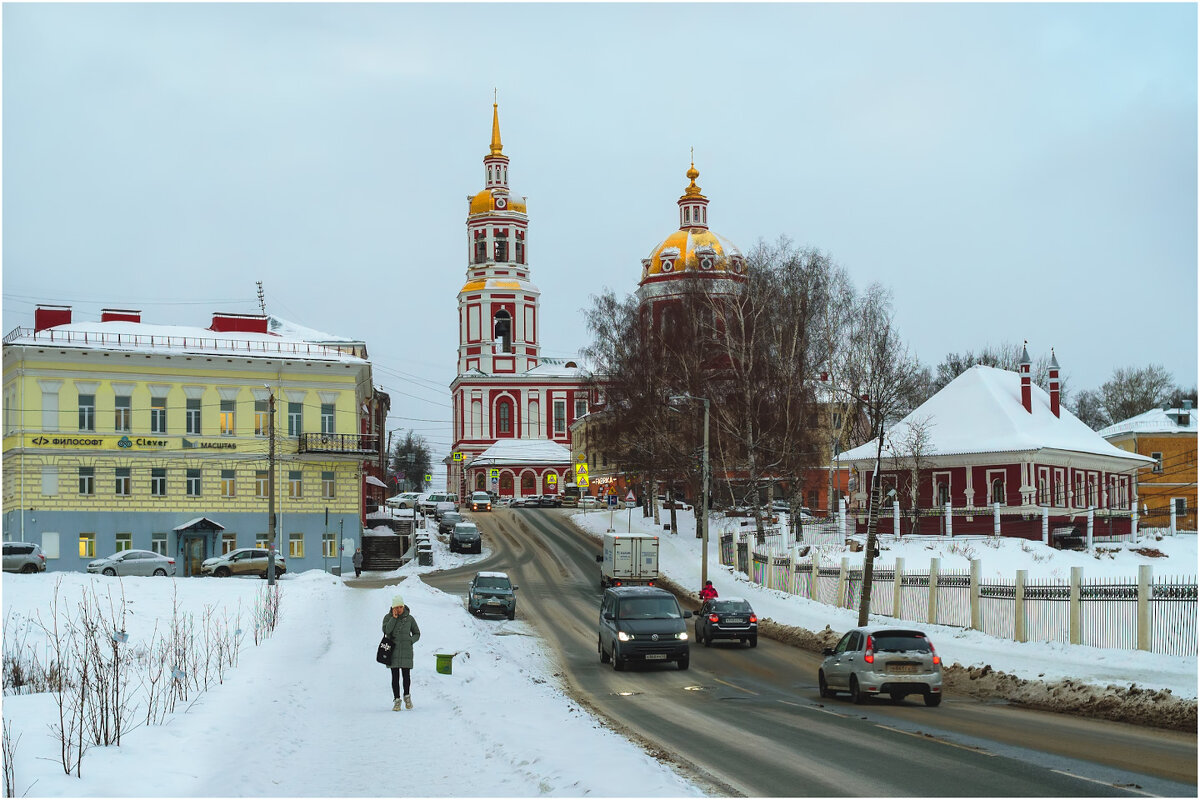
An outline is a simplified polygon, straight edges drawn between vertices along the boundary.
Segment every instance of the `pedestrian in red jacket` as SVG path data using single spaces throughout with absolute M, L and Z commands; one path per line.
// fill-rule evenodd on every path
M 719 595 L 715 587 L 713 586 L 711 581 L 706 581 L 705 586 L 700 590 L 699 595 L 702 602 L 714 599 Z

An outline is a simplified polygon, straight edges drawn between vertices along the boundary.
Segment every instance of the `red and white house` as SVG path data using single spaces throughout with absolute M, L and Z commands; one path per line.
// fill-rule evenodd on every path
M 494 104 L 492 142 L 485 160 L 485 189 L 468 198 L 466 282 L 458 294 L 459 332 L 457 375 L 451 385 L 453 408 L 453 454 L 447 462 L 447 489 L 463 495 L 484 489 L 508 497 L 559 492 L 571 473 L 569 425 L 588 411 L 588 394 L 575 361 L 541 357 L 538 330 L 540 291 L 532 282 L 529 261 L 528 219 L 525 198 L 511 196 L 508 183 L 508 158 L 502 151 L 497 108 Z M 532 474 L 537 477 L 535 490 L 522 491 L 524 476 Z M 545 480 L 550 471 L 556 475 L 553 484 Z M 506 446 L 491 450 L 500 441 Z
M 998 503 L 1003 516 L 1002 535 L 1041 539 L 1044 508 L 1048 508 L 1050 532 L 1081 534 L 1090 508 L 1104 520 L 1103 535 L 1128 535 L 1136 499 L 1138 470 L 1151 467 L 1154 460 L 1116 448 L 1059 404 L 1058 363 L 1052 359 L 1049 394 L 1030 381 L 1028 352 L 1024 353 L 1020 373 L 979 365 L 968 370 L 886 432 L 879 468 L 884 497 L 879 531 L 891 532 L 893 509 L 889 489 L 896 489 L 901 533 L 910 533 L 911 477 L 917 463 L 917 507 L 938 513 L 949 503 L 952 509 L 952 534 L 993 534 Z M 859 531 L 865 531 L 878 444 L 875 439 L 840 455 L 842 463 L 850 463 L 857 476 L 852 502 Z M 945 517 L 922 523 L 921 533 L 945 532 Z M 926 442 L 922 448 L 912 448 L 914 426 L 926 428 Z M 914 449 L 923 451 L 914 461 Z

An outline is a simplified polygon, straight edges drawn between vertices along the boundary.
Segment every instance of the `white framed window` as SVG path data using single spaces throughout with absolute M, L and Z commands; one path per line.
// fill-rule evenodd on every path
M 41 468 L 41 493 L 45 496 L 57 496 L 59 493 L 59 471 L 57 465 L 43 465 Z
M 1151 471 L 1155 474 L 1163 474 L 1163 456 L 1162 452 L 1151 452 L 1150 455 L 1156 462 Z
M 231 498 L 235 497 L 236 482 L 235 470 L 221 470 L 221 492 L 223 497 L 227 498 Z
M 1062 468 L 1053 470 L 1053 478 L 1052 493 L 1053 499 L 1052 506 L 1063 507 L 1067 505 L 1065 472 Z
M 304 533 L 290 533 L 288 541 L 288 556 L 294 558 L 304 558 Z
M 257 533 L 255 541 L 255 548 L 262 549 L 269 549 L 269 540 L 266 533 Z
M 188 469 L 186 473 L 186 494 L 190 497 L 197 497 L 201 496 L 201 469 Z
M 297 470 L 295 471 L 289 471 L 289 497 L 293 499 L 301 499 L 303 495 L 302 471 Z
M 322 499 L 333 499 L 335 496 L 335 473 L 332 471 L 322 471 Z
M 554 429 L 554 434 L 565 434 L 566 430 L 566 399 L 556 399 L 553 401 Z
M 42 532 L 41 537 L 41 546 L 43 551 L 43 555 L 48 559 L 56 559 L 60 558 L 60 534 L 57 532 Z
M 131 396 L 127 395 L 116 395 L 114 399 L 114 430 L 120 432 L 130 432 L 132 419 L 132 405 Z
M 78 541 L 78 549 L 79 557 L 91 559 L 95 557 L 95 532 L 84 532 L 79 534 Z
M 587 400 L 583 397 L 576 397 L 574 404 L 574 418 L 577 420 L 581 418 L 587 414 Z
M 115 551 L 118 552 L 126 551 L 132 549 L 132 532 L 117 532 L 115 538 Z
M 95 394 L 80 394 L 78 397 L 78 429 L 81 431 L 95 431 Z
M 323 557 L 330 558 L 336 558 L 338 554 L 337 549 L 336 534 L 329 532 L 323 533 L 322 542 Z
M 221 543 L 221 554 L 227 554 L 236 549 L 236 533 L 227 531 L 222 532 Z
M 57 388 L 52 391 L 43 389 L 42 394 L 42 427 L 44 431 L 57 431 L 59 428 L 59 401 L 58 392 Z
M 167 472 L 166 468 L 151 468 L 150 495 L 158 497 L 165 497 L 167 493 Z
M 987 470 L 988 500 L 988 505 L 996 504 L 1007 505 L 1006 482 L 1006 474 L 1005 470 Z
M 78 467 L 78 486 L 80 495 L 86 495 L 90 496 L 95 494 L 95 485 L 94 481 L 95 471 L 95 467 Z
M 186 422 L 186 433 L 190 435 L 201 435 L 202 430 L 201 425 L 201 400 L 197 398 L 188 398 L 186 401 L 185 418 Z
M 151 551 L 160 555 L 167 555 L 167 532 L 152 532 L 151 537 Z
M 223 436 L 234 436 L 236 432 L 236 421 L 235 417 L 236 407 L 236 401 L 230 400 L 220 400 L 220 434 Z
M 301 435 L 302 431 L 303 404 L 298 402 L 288 402 L 288 436 L 297 437 Z
M 115 479 L 114 488 L 114 494 L 120 496 L 127 496 L 131 495 L 131 481 L 130 468 L 115 468 L 114 475 Z
M 254 404 L 254 432 L 256 436 L 266 436 L 269 428 L 269 418 L 268 401 L 262 400 L 256 400 Z
M 167 420 L 166 397 L 152 397 L 150 404 L 150 432 L 153 434 L 167 434 Z
M 265 469 L 260 471 L 256 471 L 255 476 L 256 497 L 265 499 L 268 495 L 268 473 Z
M 335 404 L 331 403 L 323 403 L 321 406 L 321 433 L 336 433 L 335 414 Z

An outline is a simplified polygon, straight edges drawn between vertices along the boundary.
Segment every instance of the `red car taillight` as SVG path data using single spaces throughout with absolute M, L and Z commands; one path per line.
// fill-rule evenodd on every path
M 864 656 L 864 661 L 867 663 L 873 663 L 874 659 L 873 650 L 873 638 L 868 634 L 866 642 L 866 648 Z
M 932 663 L 935 665 L 940 665 L 941 661 L 940 656 L 937 655 L 935 649 L 930 640 L 926 639 L 929 645 L 932 658 Z
M 708 618 L 710 622 L 715 623 L 719 622 L 719 618 L 717 614 L 710 614 Z
M 175 565 L 176 561 L 173 559 L 168 559 L 169 564 L 173 566 Z
M 38 556 L 44 563 L 45 560 L 45 555 L 41 553 L 39 553 Z
M 752 623 L 757 623 L 757 617 L 755 614 L 751 614 L 748 620 Z

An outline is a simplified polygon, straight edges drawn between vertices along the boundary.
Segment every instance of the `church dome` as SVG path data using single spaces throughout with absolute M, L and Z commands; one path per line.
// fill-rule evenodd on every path
M 643 261 L 642 282 L 673 277 L 741 277 L 745 271 L 745 260 L 739 249 L 732 243 L 709 229 L 707 217 L 708 200 L 695 182 L 699 174 L 693 163 L 685 175 L 691 181 L 679 199 L 680 227 L 655 247 Z
M 484 189 L 473 197 L 470 202 L 469 211 L 470 215 L 489 213 L 494 211 L 526 213 L 526 205 L 524 200 L 514 198 L 505 191 L 498 189 Z

